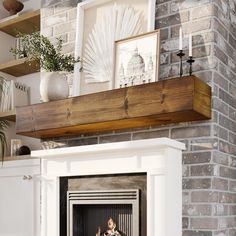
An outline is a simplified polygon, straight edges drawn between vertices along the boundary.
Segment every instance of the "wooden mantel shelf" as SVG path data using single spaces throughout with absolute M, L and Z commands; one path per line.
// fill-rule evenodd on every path
M 180 122 L 203 120 L 211 118 L 211 88 L 205 83 L 194 76 L 187 76 L 187 77 L 172 79 L 141 85 L 75 97 L 68 99 L 22 107 L 16 109 L 16 126 L 17 134 L 33 137 L 42 138 L 54 137 L 105 131 L 146 126 L 151 125 L 159 125 Z

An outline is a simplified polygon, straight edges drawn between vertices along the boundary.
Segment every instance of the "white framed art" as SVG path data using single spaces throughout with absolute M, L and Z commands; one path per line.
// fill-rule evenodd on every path
M 115 42 L 115 59 L 114 80 L 115 88 L 120 88 L 143 84 L 157 81 L 159 77 L 160 53 L 160 30 L 156 30 L 151 32 L 150 32 L 120 40 Z
M 155 22 L 155 0 L 88 0 L 78 4 L 77 9 L 76 41 L 75 46 L 75 57 L 81 57 L 82 62 L 75 65 L 75 69 L 73 83 L 73 96 L 75 96 L 97 92 L 107 90 L 114 88 L 114 59 L 115 41 L 121 39 L 133 36 L 150 31 L 154 30 Z

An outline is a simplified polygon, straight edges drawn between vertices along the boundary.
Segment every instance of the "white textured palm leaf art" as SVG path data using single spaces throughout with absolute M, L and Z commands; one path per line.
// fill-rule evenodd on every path
M 105 11 L 102 17 L 97 21 L 88 37 L 88 39 L 85 44 L 83 60 L 83 70 L 85 74 L 85 79 L 86 83 L 90 83 L 111 81 L 113 76 L 114 50 L 114 41 L 136 35 L 141 33 L 141 24 L 140 20 L 142 12 L 135 10 L 133 7 L 125 5 L 118 5 L 114 4 L 109 10 Z

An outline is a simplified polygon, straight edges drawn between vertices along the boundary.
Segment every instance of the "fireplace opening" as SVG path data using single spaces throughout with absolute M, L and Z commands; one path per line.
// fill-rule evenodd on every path
M 108 234 L 109 230 L 115 235 L 128 236 L 132 235 L 132 205 L 113 205 L 109 207 L 105 205 L 106 206 L 94 205 L 92 206 L 86 205 L 82 206 L 78 206 L 74 207 L 73 222 L 73 235 L 83 236 L 87 235 L 88 236 L 97 236 L 104 235 Z
M 139 190 L 112 190 L 110 191 L 68 191 L 67 203 L 68 209 L 68 225 L 69 227 L 68 236 L 101 236 L 105 235 L 126 236 L 139 235 Z
M 147 177 L 146 173 L 135 173 L 131 174 L 96 175 L 86 176 L 82 176 L 60 177 L 60 236 L 100 236 L 109 235 L 108 232 L 113 232 L 113 236 L 146 236 L 147 204 L 147 198 L 146 194 L 147 182 Z

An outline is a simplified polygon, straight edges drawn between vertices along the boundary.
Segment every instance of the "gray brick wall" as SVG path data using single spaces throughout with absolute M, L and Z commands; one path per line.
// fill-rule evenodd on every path
M 161 29 L 162 36 L 161 49 L 161 67 L 160 78 L 164 79 L 178 76 L 179 70 L 179 64 L 176 55 L 178 48 L 178 31 L 181 24 L 185 35 L 184 50 L 188 55 L 188 34 L 193 32 L 193 55 L 196 61 L 193 66 L 194 74 L 212 86 L 213 96 L 212 102 L 213 108 L 212 113 L 213 117 L 211 121 L 192 122 L 162 126 L 153 126 L 136 129 L 122 130 L 112 132 L 68 137 L 58 139 L 42 140 L 42 147 L 47 148 L 62 146 L 87 145 L 92 144 L 164 137 L 172 138 L 185 143 L 187 149 L 183 154 L 183 236 L 236 236 L 236 107 L 236 67 L 235 63 L 236 55 L 236 0 L 230 0 L 180 0 L 156 0 L 156 27 Z M 65 53 L 73 53 L 75 36 L 75 20 L 76 14 L 75 1 L 61 1 L 45 0 L 42 10 L 42 31 L 53 40 L 58 36 L 62 36 L 64 40 L 64 47 Z M 188 65 L 184 62 L 184 73 L 188 74 Z

